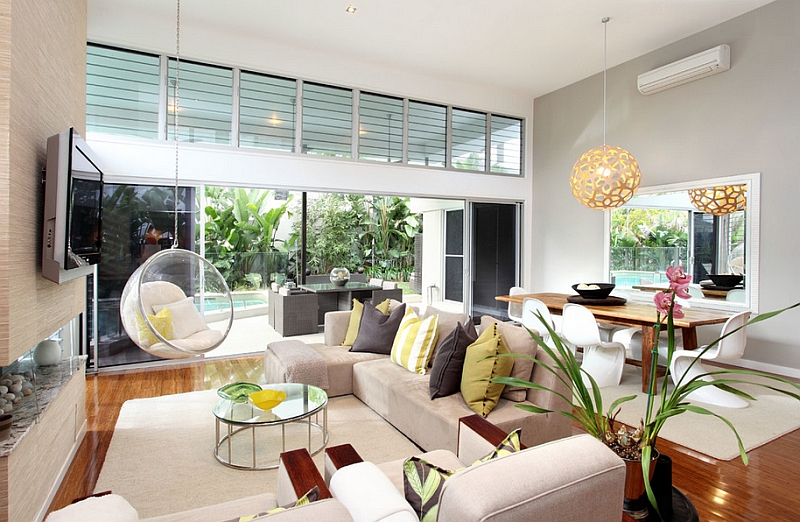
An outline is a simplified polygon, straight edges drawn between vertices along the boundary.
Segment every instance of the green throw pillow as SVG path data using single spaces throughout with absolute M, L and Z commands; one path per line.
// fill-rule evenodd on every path
M 496 377 L 508 377 L 511 373 L 514 362 L 512 357 L 497 357 L 497 354 L 510 353 L 509 349 L 499 334 L 496 323 L 487 328 L 474 343 L 467 347 L 461 382 L 461 393 L 469 408 L 485 418 L 497 404 L 504 389 L 504 384 L 490 383 L 489 379 Z
M 417 457 L 411 457 L 403 463 L 404 479 L 404 493 L 406 499 L 412 507 L 421 522 L 432 522 L 436 520 L 440 495 L 446 479 L 450 477 L 455 471 L 446 470 Z
M 404 494 L 407 501 L 411 505 L 421 522 L 435 522 L 438 512 L 438 506 L 441 494 L 445 481 L 462 468 L 453 471 L 444 469 L 417 457 L 410 457 L 403 463 L 404 479 Z M 519 451 L 521 447 L 519 439 L 520 429 L 518 428 L 509 434 L 494 450 L 484 457 L 475 461 L 472 466 Z

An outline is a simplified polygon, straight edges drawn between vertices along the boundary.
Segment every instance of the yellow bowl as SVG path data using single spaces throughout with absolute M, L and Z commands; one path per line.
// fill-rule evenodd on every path
M 263 410 L 269 410 L 280 404 L 286 397 L 286 393 L 283 391 L 279 391 L 266 389 L 249 394 L 248 401 L 255 406 Z

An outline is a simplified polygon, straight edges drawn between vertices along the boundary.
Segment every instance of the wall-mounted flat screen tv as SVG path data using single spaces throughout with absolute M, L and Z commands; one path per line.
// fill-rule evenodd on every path
M 92 265 L 99 262 L 102 242 L 102 210 L 103 174 L 100 160 L 73 128 L 48 138 L 45 183 L 45 195 L 43 239 L 43 275 L 50 280 L 61 283 L 92 273 Z

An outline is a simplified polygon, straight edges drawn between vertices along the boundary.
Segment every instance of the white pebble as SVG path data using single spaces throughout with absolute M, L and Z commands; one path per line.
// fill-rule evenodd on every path
M 33 393 L 32 388 L 23 388 L 22 390 L 22 394 L 25 396 L 31 395 Z
M 2 404 L 2 409 L 3 413 L 7 413 L 13 410 L 13 406 L 11 403 L 7 403 L 3 405 Z
M 21 382 L 22 389 L 32 389 L 33 387 L 32 383 L 26 381 L 22 383 Z
M 25 380 L 23 375 L 22 375 L 16 374 L 18 375 L 13 375 L 11 379 L 13 383 L 20 383 Z
M 9 390 L 7 386 L 1 385 L 0 386 L 0 396 L 5 395 Z
M 9 401 L 12 401 L 16 396 L 12 393 L 7 393 L 2 397 Z
M 9 387 L 9 391 L 13 393 L 20 392 L 22 389 L 22 387 L 20 383 L 14 383 Z
M 13 384 L 13 380 L 12 382 L 11 379 L 5 378 L 1 379 L 0 380 L 0 385 L 9 386 Z

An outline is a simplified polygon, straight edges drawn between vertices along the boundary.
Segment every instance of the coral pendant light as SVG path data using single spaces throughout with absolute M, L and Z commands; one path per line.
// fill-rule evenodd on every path
M 606 84 L 607 68 L 606 64 L 607 46 L 607 24 L 610 18 L 606 17 L 601 20 L 604 25 L 603 120 L 603 145 L 592 149 L 583 154 L 573 166 L 570 182 L 573 194 L 583 206 L 595 209 L 607 209 L 619 207 L 624 204 L 633 196 L 639 185 L 641 178 L 638 162 L 631 153 L 621 147 L 606 145 Z

